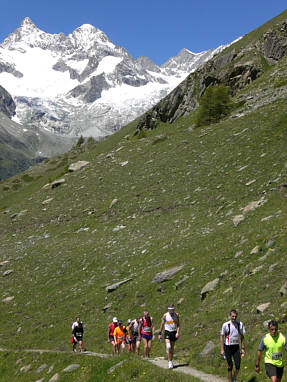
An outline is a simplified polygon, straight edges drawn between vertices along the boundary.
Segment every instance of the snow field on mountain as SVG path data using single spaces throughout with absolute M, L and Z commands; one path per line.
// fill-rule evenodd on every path
M 26 53 L 23 53 L 18 50 L 13 50 L 5 51 L 1 48 L 1 58 L 3 57 L 6 62 L 13 63 L 15 64 L 15 69 L 22 73 L 23 77 L 19 78 L 9 73 L 4 72 L 0 73 L 0 82 L 3 87 L 14 96 L 37 97 L 47 98 L 51 97 L 53 98 L 58 95 L 66 93 L 74 87 L 78 85 L 78 81 L 74 79 L 71 79 L 68 71 L 63 73 L 52 69 L 53 65 L 57 63 L 59 57 L 54 55 L 50 52 L 37 47 L 31 48 L 25 46 Z

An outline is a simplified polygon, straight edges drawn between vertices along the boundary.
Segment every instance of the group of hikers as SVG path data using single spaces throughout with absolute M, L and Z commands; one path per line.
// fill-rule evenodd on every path
M 155 329 L 154 322 L 148 311 L 144 311 L 143 316 L 132 320 L 128 318 L 126 326 L 116 316 L 108 326 L 107 336 L 107 340 L 112 346 L 113 355 L 120 354 L 127 346 L 130 353 L 134 352 L 139 355 L 141 342 L 143 342 L 144 350 L 144 357 L 149 358 L 151 350 L 152 342 L 155 338 Z M 227 362 L 228 378 L 228 382 L 236 382 L 241 363 L 241 359 L 245 356 L 245 340 L 244 342 L 245 329 L 244 325 L 241 321 L 237 321 L 238 314 L 236 310 L 232 309 L 229 316 L 230 320 L 223 324 L 220 333 L 220 340 L 221 354 Z M 280 382 L 282 378 L 284 368 L 283 359 L 283 350 L 287 351 L 287 338 L 279 330 L 277 321 L 271 320 L 268 324 L 269 333 L 265 334 L 262 338 L 258 347 L 256 358 L 255 371 L 260 373 L 260 364 L 262 352 L 265 351 L 264 361 L 266 373 L 271 382 Z M 180 328 L 179 315 L 175 310 L 174 305 L 170 304 L 167 311 L 162 317 L 158 337 L 160 342 L 164 336 L 169 370 L 174 368 L 173 362 L 174 346 L 180 334 Z M 73 344 L 73 351 L 76 351 L 77 344 L 79 344 L 79 351 L 82 352 L 83 340 L 83 325 L 78 316 L 72 326 L 72 330 L 73 336 L 71 341 Z M 236 366 L 233 371 L 233 361 Z
M 129 353 L 136 352 L 139 356 L 141 342 L 143 342 L 144 350 L 144 356 L 149 359 L 150 355 L 152 342 L 155 338 L 155 330 L 154 321 L 147 310 L 143 312 L 143 317 L 138 317 L 132 320 L 128 318 L 126 326 L 122 324 L 124 323 L 115 316 L 112 321 L 108 326 L 107 336 L 107 340 L 112 346 L 113 355 L 120 354 L 121 351 L 124 351 L 127 345 Z M 158 334 L 158 339 L 162 341 L 162 331 L 165 341 L 168 362 L 168 367 L 173 369 L 173 356 L 175 341 L 179 338 L 180 328 L 179 315 L 175 311 L 174 305 L 170 304 L 168 307 L 168 311 L 163 315 Z M 79 352 L 81 352 L 83 348 L 83 325 L 78 316 L 72 326 L 72 337 L 71 341 L 73 345 L 73 350 L 75 353 L 77 344 L 79 344 Z

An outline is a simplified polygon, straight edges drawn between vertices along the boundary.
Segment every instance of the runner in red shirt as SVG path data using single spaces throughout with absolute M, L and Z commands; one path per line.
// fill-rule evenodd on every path
M 154 319 L 150 316 L 148 311 L 144 311 L 144 316 L 140 319 L 139 324 L 139 339 L 143 338 L 142 339 L 144 344 L 144 356 L 148 358 L 150 355 L 152 341 L 155 337 L 155 330 L 153 320 Z
M 108 343 L 111 343 L 113 347 L 113 355 L 117 354 L 116 353 L 116 344 L 114 338 L 114 331 L 115 329 L 118 325 L 118 320 L 115 316 L 112 321 L 113 322 L 109 324 L 108 329 Z

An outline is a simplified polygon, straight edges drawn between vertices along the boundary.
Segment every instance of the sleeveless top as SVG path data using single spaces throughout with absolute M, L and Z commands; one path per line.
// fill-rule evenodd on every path
M 172 332 L 177 331 L 178 323 L 178 316 L 176 312 L 171 313 L 171 315 L 168 311 L 165 315 L 165 320 L 164 329 L 167 331 Z
M 152 317 L 149 317 L 146 319 L 143 317 L 141 320 L 142 327 L 141 332 L 141 334 L 148 335 L 152 335 Z

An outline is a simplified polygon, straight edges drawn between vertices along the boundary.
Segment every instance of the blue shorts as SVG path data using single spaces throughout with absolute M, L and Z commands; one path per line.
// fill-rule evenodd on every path
M 152 340 L 153 336 L 151 335 L 142 334 L 141 337 L 147 340 L 148 341 Z

